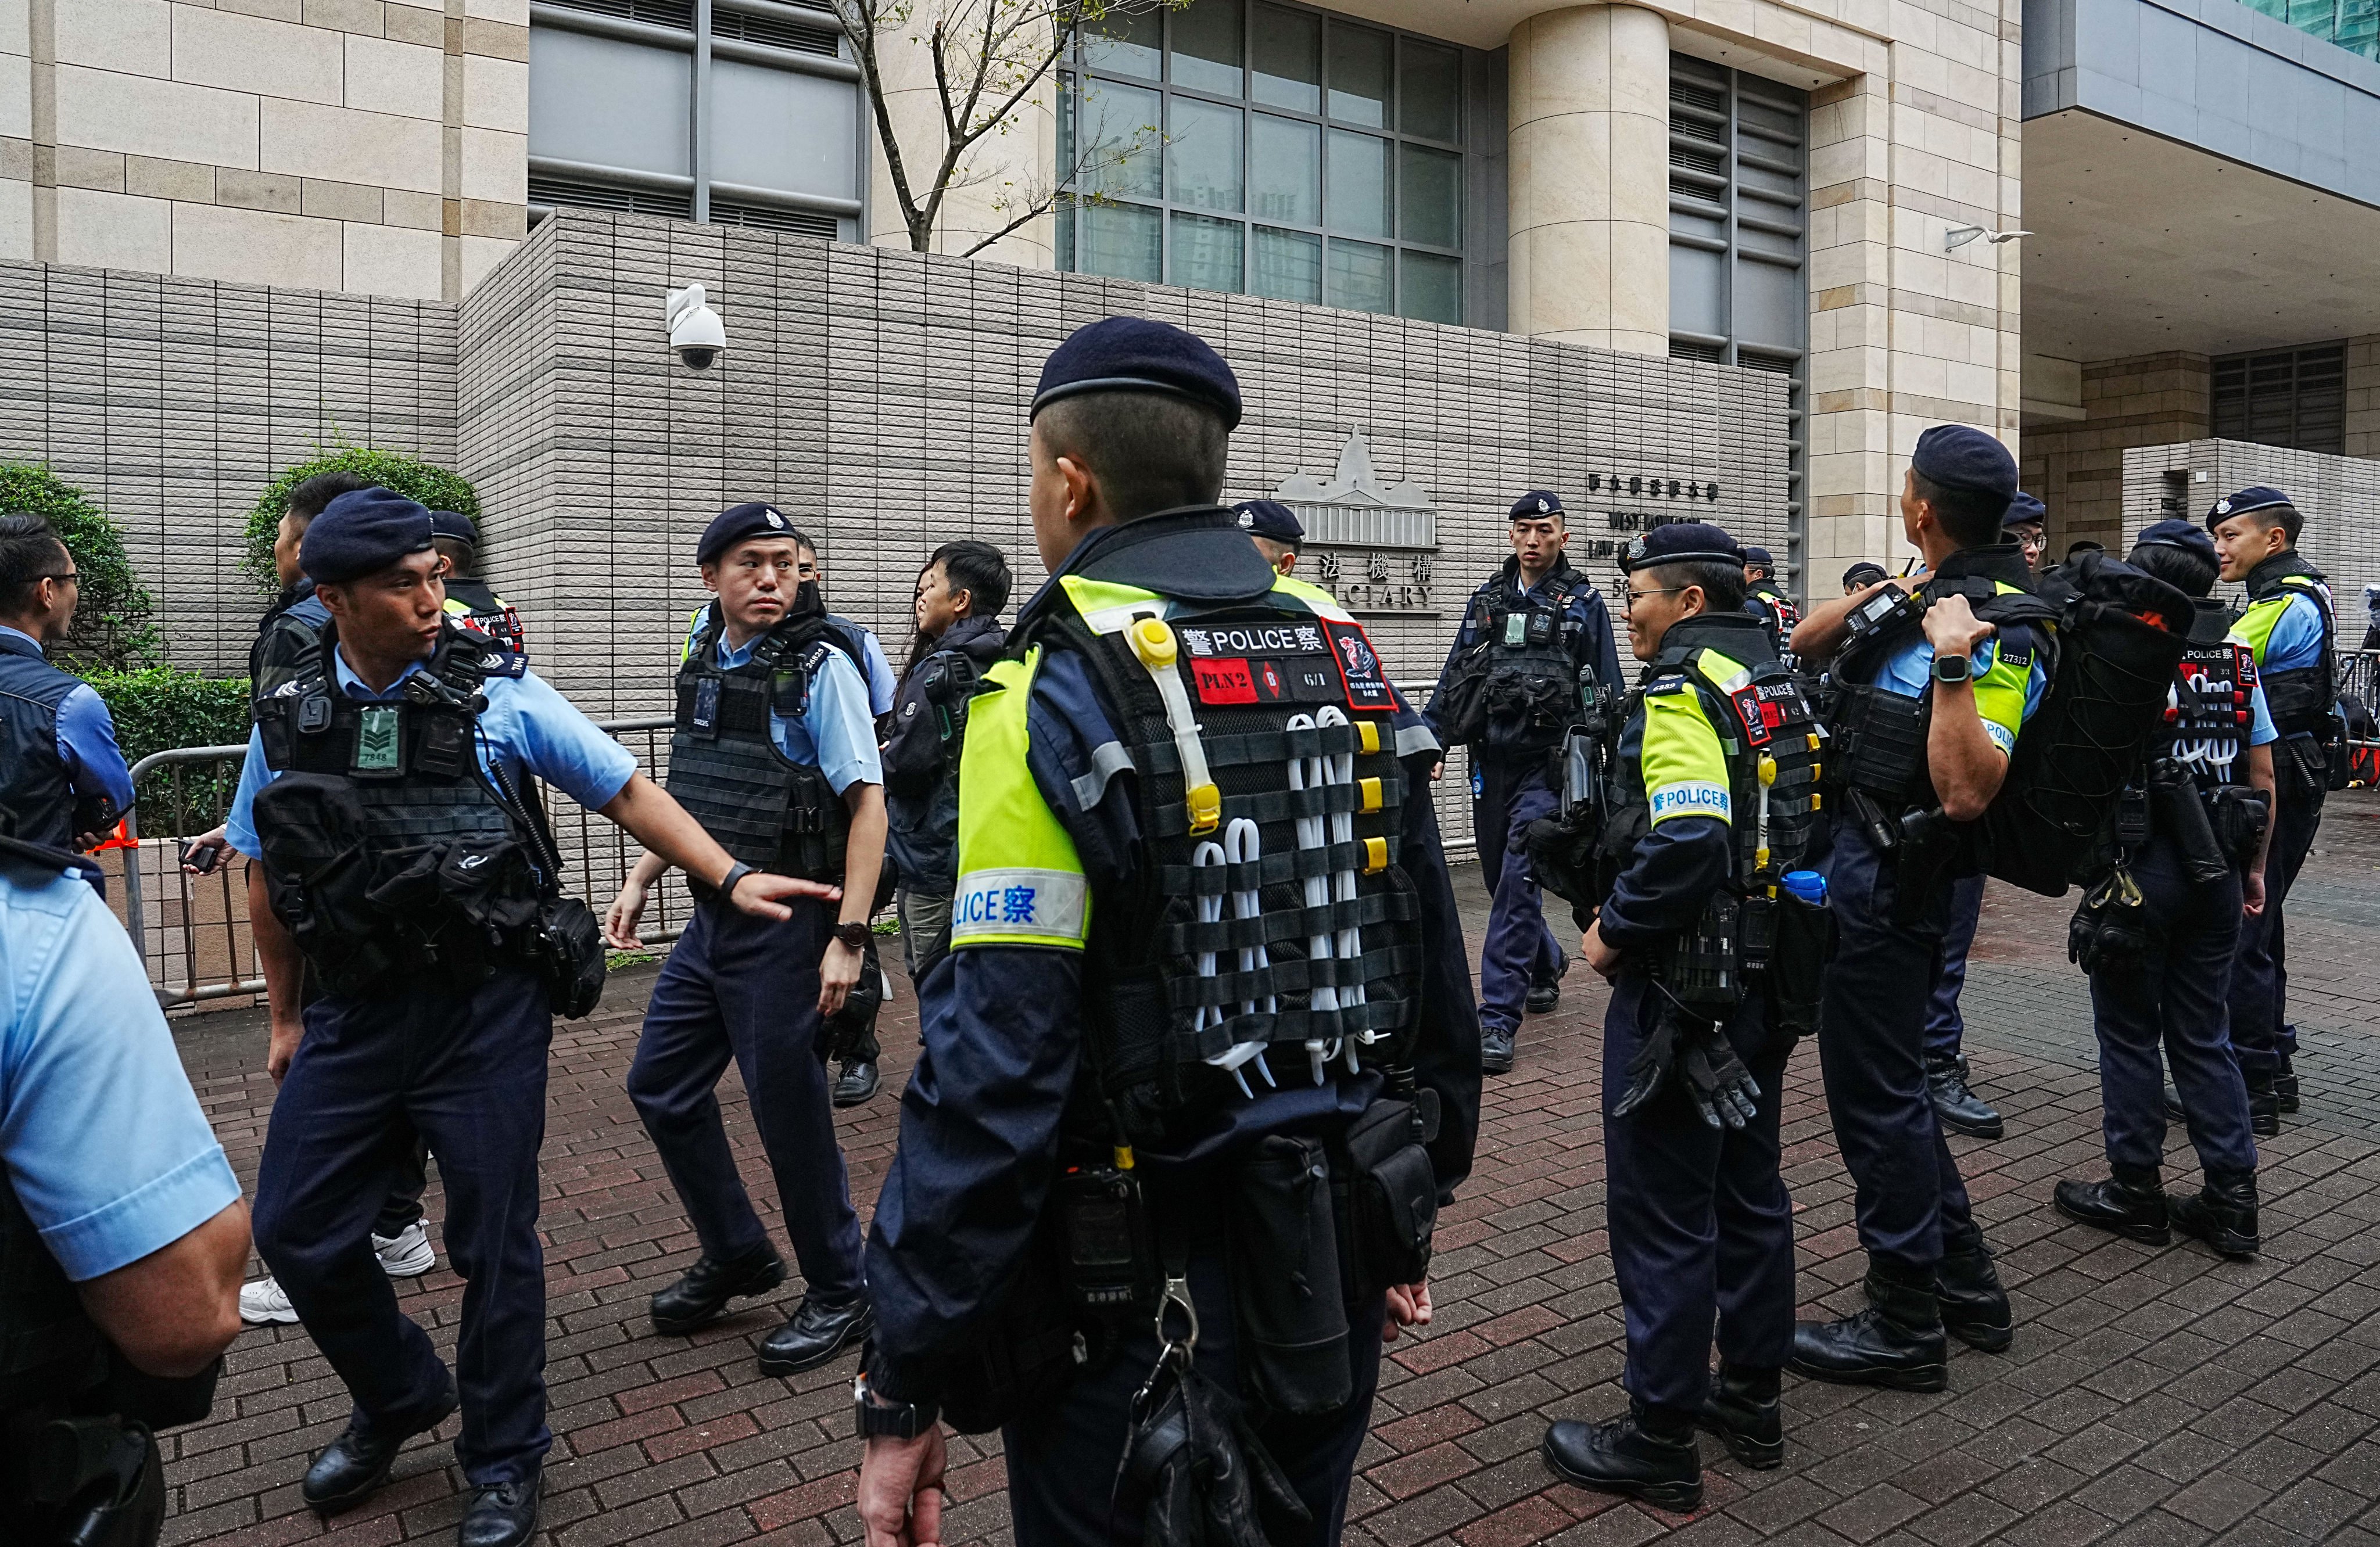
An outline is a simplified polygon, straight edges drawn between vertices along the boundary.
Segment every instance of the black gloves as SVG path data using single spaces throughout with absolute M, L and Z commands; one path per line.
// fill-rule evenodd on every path
M 1665 1002 L 1656 1016 L 1645 1042 L 1628 1063 L 1629 1087 L 1610 1111 L 1614 1118 L 1625 1118 L 1649 1103 L 1673 1072 L 1706 1124 L 1742 1130 L 1755 1114 L 1760 1089 L 1715 1022 L 1684 1014 Z
M 2069 957 L 2088 974 L 2136 973 L 2146 959 L 2149 945 L 2143 898 L 2128 868 L 2119 864 L 2086 892 L 2070 925 Z
M 1631 1083 L 1610 1111 L 1613 1118 L 1627 1118 L 1650 1101 L 1674 1068 L 1676 1019 L 1666 1008 L 1657 1015 L 1645 1041 L 1625 1068 Z
M 1258 1515 L 1259 1502 L 1283 1518 L 1308 1525 L 1312 1516 L 1228 1396 L 1184 1360 L 1167 1394 L 1152 1405 L 1135 1403 L 1135 1418 L 1126 1434 L 1120 1493 L 1148 1498 L 1143 1531 L 1144 1547 L 1267 1547 L 1269 1539 Z

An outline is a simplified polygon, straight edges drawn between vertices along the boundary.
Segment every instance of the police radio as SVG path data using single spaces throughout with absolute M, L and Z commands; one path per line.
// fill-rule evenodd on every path
M 1904 620 L 1913 622 L 1922 619 L 1926 605 L 1914 595 L 1888 583 L 1852 610 L 1845 618 L 1851 642 L 1855 642 Z
M 1068 1167 L 1056 1181 L 1056 1199 L 1065 1243 L 1067 1291 L 1075 1305 L 1087 1311 L 1108 1311 L 1129 1310 L 1148 1300 L 1155 1283 L 1155 1257 L 1145 1207 L 1137 1179 L 1130 1171 L 1111 1166 Z

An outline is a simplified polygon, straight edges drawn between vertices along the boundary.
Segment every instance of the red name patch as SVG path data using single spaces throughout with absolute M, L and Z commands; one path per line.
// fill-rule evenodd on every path
M 1251 674 L 1249 661 L 1245 659 L 1197 659 L 1191 662 L 1197 693 L 1201 702 L 1211 704 L 1252 704 L 1257 701 L 1257 691 Z

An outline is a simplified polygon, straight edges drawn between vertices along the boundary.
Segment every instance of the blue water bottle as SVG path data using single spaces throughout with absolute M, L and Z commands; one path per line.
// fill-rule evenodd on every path
M 1824 875 L 1813 870 L 1799 870 L 1786 874 L 1780 878 L 1783 888 L 1798 900 L 1815 906 L 1824 905 L 1828 891 Z

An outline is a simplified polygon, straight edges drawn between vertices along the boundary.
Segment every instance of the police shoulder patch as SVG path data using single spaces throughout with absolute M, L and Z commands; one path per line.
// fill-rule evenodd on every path
M 527 671 L 528 659 L 525 654 L 508 649 L 498 644 L 475 637 L 473 643 L 478 647 L 477 668 L 484 677 L 520 679 Z

